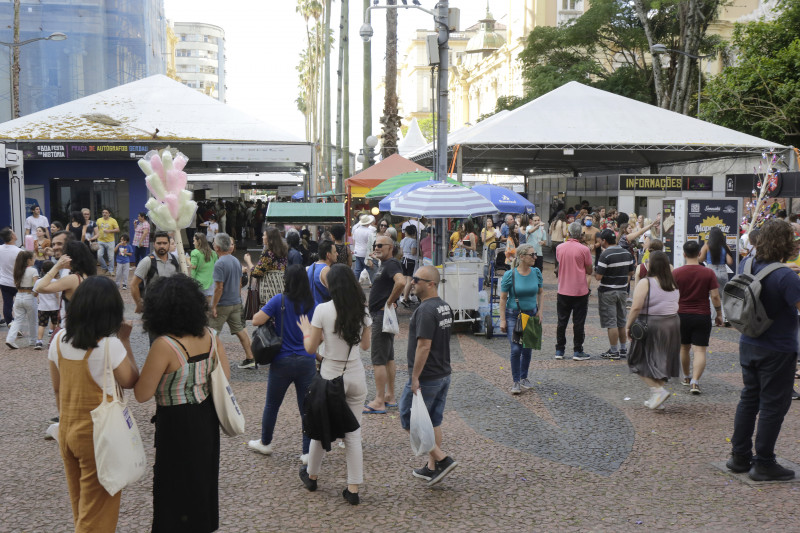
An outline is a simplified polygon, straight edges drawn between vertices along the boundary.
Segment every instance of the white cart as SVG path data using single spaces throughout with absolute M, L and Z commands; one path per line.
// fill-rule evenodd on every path
M 454 323 L 471 323 L 473 332 L 478 331 L 480 318 L 478 310 L 479 306 L 479 279 L 482 275 L 484 263 L 478 258 L 456 258 L 456 261 L 449 261 L 445 263 L 443 273 L 441 266 L 437 267 L 442 280 L 438 289 L 438 295 L 449 304 L 454 314 Z

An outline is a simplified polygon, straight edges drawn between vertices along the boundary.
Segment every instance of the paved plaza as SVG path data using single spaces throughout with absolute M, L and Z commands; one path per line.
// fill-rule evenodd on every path
M 643 407 L 649 389 L 629 372 L 625 361 L 606 361 L 596 356 L 608 347 L 605 331 L 598 327 L 596 295 L 591 298 L 585 350 L 594 356 L 588 361 L 554 360 L 556 282 L 550 265 L 546 265 L 543 351 L 534 351 L 530 374 L 535 387 L 519 396 L 510 396 L 509 344 L 504 336 L 488 340 L 464 330 L 452 340 L 453 376 L 444 423 L 444 450 L 458 459 L 459 467 L 440 484 L 430 489 L 410 472 L 426 460 L 412 456 L 407 434 L 401 429 L 396 408 L 385 415 L 363 416 L 364 481 L 360 507 L 348 506 L 341 496 L 346 474 L 343 451 L 335 446 L 323 463 L 318 492 L 308 493 L 298 478 L 301 432 L 293 389 L 288 392 L 278 419 L 271 457 L 250 452 L 245 441 L 259 437 L 268 369 L 238 370 L 234 365 L 244 357 L 240 343 L 226 331 L 222 337 L 232 364 L 232 384 L 248 419 L 246 435 L 222 439 L 220 475 L 220 532 L 462 531 L 790 531 L 797 527 L 800 482 L 754 484 L 717 468 L 729 455 L 734 413 L 741 384 L 735 329 L 714 328 L 701 396 L 691 396 L 675 379 L 666 386 L 673 394 L 659 413 Z M 0 532 L 71 532 L 72 518 L 58 445 L 43 438 L 48 418 L 57 414 L 46 361 L 47 351 L 14 350 L 0 347 L 0 451 Z M 151 517 L 151 475 L 123 492 L 119 532 L 149 532 Z M 799 402 L 790 409 L 775 451 L 781 459 L 800 464 Z M 139 405 L 128 393 L 152 465 L 154 401 Z M 407 376 L 405 361 L 409 310 L 399 309 L 402 328 L 395 345 L 398 362 L 398 396 Z M 145 361 L 148 340 L 137 321 L 132 339 L 139 366 Z M 368 352 L 362 353 L 371 395 L 375 392 Z M 135 318 L 130 295 L 126 291 L 127 317 Z M 567 351 L 572 349 L 570 326 Z

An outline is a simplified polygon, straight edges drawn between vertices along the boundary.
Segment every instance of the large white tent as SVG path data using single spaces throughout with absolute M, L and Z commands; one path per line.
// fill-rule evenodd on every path
M 501 116 L 491 118 L 448 139 L 449 153 L 458 145 L 464 172 L 482 172 L 489 168 L 498 173 L 528 174 L 533 171 L 565 170 L 582 171 L 627 168 L 675 163 L 686 161 L 758 154 L 765 150 L 786 148 L 775 143 L 575 82 L 571 82 Z M 413 160 L 428 166 L 433 155 L 431 144 L 408 156 Z

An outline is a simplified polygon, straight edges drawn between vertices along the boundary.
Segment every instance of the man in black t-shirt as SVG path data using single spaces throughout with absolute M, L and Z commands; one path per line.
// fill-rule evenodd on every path
M 396 407 L 395 386 L 396 368 L 394 358 L 394 334 L 383 332 L 384 309 L 387 305 L 396 307 L 396 303 L 405 286 L 405 279 L 400 262 L 393 258 L 394 241 L 389 236 L 378 236 L 373 247 L 372 258 L 381 261 L 381 265 L 376 274 L 370 291 L 368 307 L 373 324 L 371 342 L 371 359 L 375 376 L 376 394 L 375 399 L 364 406 L 364 414 L 386 414 L 386 407 Z
M 450 341 L 453 318 L 452 308 L 438 296 L 437 291 L 440 278 L 437 269 L 431 266 L 423 266 L 412 279 L 415 293 L 422 302 L 412 315 L 409 327 L 407 358 L 409 373 L 409 379 L 404 389 L 399 406 L 402 427 L 406 430 L 410 430 L 410 415 L 413 395 L 420 391 L 432 423 L 435 437 L 435 446 L 429 453 L 428 462 L 422 467 L 412 471 L 413 476 L 428 481 L 429 486 L 438 483 L 459 464 L 441 450 L 442 436 L 441 426 L 451 374 L 450 355 Z

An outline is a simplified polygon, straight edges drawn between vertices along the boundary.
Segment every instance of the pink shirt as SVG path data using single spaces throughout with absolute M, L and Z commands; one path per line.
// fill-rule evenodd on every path
M 562 244 L 557 247 L 556 254 L 559 264 L 558 269 L 558 293 L 567 296 L 583 296 L 588 294 L 588 289 L 586 268 L 592 266 L 592 259 L 588 247 L 577 240 L 570 238 Z

